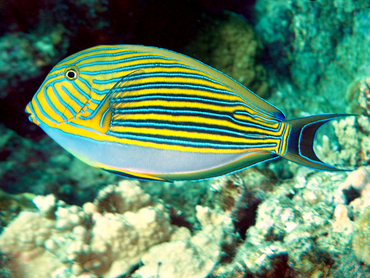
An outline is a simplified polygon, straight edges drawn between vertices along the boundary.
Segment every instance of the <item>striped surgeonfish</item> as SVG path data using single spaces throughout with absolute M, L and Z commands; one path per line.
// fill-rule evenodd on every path
M 281 157 L 312 168 L 323 170 L 338 170 L 322 162 L 313 152 L 313 142 L 317 129 L 327 122 L 345 114 L 325 114 L 285 121 L 285 116 L 281 111 L 256 95 L 248 89 L 228 76 L 196 60 L 181 54 L 159 48 L 131 45 L 113 45 L 111 46 L 98 46 L 81 51 L 61 61 L 52 69 L 26 109 L 32 122 L 38 125 L 61 146 L 81 160 L 93 166 L 127 177 L 148 180 L 170 181 L 177 180 L 200 180 L 222 175 L 241 170 L 261 162 Z

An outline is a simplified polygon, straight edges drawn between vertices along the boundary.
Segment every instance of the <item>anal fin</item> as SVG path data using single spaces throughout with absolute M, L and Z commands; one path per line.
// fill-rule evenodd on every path
M 169 182 L 167 180 L 150 175 L 146 174 L 138 173 L 127 171 L 118 170 L 114 169 L 101 168 L 101 169 L 116 175 L 121 176 L 127 178 L 140 180 L 145 181 L 154 181 Z

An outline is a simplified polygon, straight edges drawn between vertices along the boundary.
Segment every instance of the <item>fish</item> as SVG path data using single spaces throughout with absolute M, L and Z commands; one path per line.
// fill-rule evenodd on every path
M 138 45 L 100 45 L 83 50 L 60 61 L 49 73 L 25 109 L 31 122 L 37 125 L 66 150 L 87 164 L 124 177 L 142 180 L 157 181 L 202 180 L 237 172 L 260 163 L 282 157 L 299 164 L 319 170 L 328 171 L 340 170 L 319 160 L 313 149 L 313 143 L 317 130 L 327 122 L 348 114 L 324 114 L 295 119 L 286 121 L 284 113 L 227 75 L 191 57 L 165 49 Z

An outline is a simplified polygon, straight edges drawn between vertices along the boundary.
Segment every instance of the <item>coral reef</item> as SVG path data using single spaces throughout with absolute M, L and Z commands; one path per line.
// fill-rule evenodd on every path
M 367 243 L 370 205 L 368 201 L 370 175 L 368 167 L 363 167 L 349 174 L 316 172 L 300 166 L 294 179 L 284 182 L 278 186 L 272 186 L 273 176 L 268 179 L 257 169 L 250 169 L 239 176 L 222 177 L 213 181 L 214 209 L 203 206 L 195 206 L 195 218 L 190 226 L 177 226 L 170 209 L 141 190 L 138 182 L 122 181 L 118 186 L 110 185 L 101 190 L 93 203 L 86 203 L 81 207 L 68 205 L 51 195 L 35 197 L 34 201 L 38 212 L 23 211 L 4 231 L 0 237 L 0 247 L 9 259 L 7 265 L 14 277 L 33 277 L 25 274 L 38 269 L 39 264 L 44 267 L 43 274 L 55 277 L 113 277 L 130 273 L 131 277 L 208 277 L 237 277 L 241 275 L 245 277 L 336 277 L 341 273 L 349 271 L 348 277 L 366 276 L 367 266 L 355 262 L 368 263 L 368 247 Z M 241 220 L 249 223 L 244 229 L 245 236 L 241 234 L 243 229 L 237 228 Z M 183 186 L 173 186 L 172 190 L 184 192 Z M 226 194 L 225 199 L 218 195 L 220 190 Z M 253 200 L 258 200 L 257 206 L 253 207 Z
M 231 218 L 221 213 L 216 213 L 205 207 L 197 207 L 197 217 L 202 229 L 192 237 L 188 228 L 173 226 L 170 222 L 170 217 L 164 205 L 152 199 L 148 194 L 143 192 L 135 181 L 121 181 L 118 186 L 111 185 L 101 190 L 93 203 L 85 203 L 82 208 L 59 201 L 52 195 L 35 197 L 34 201 L 38 212 L 22 211 L 16 219 L 6 228 L 0 237 L 0 248 L 9 258 L 11 262 L 10 267 L 14 277 L 40 277 L 41 273 L 43 277 L 83 277 L 83 275 L 95 275 L 105 277 L 115 277 L 129 273 L 141 260 L 144 265 L 139 268 L 136 274 L 143 277 L 149 277 L 156 274 L 158 264 L 162 265 L 160 269 L 161 277 L 205 277 L 213 268 L 216 263 L 220 260 L 223 246 L 233 244 L 234 240 L 232 223 Z
M 244 171 L 239 174 L 231 175 L 214 179 L 211 185 L 211 189 L 214 195 L 213 199 L 215 208 L 224 211 L 232 217 L 236 232 L 243 239 L 245 239 L 245 231 L 251 226 L 255 224 L 255 221 L 258 207 L 268 196 L 267 192 L 272 190 L 275 177 L 272 171 L 269 172 L 265 171 L 264 173 L 256 168 L 251 168 Z
M 143 256 L 141 260 L 144 265 L 139 268 L 133 275 L 133 277 L 148 278 L 157 276 L 165 278 L 177 277 L 180 278 L 193 278 L 206 277 L 211 271 L 222 256 L 222 247 L 233 245 L 235 238 L 233 235 L 233 227 L 231 218 L 223 214 L 213 212 L 209 208 L 198 206 L 196 208 L 197 212 L 196 216 L 203 229 L 191 237 L 190 231 L 184 227 L 179 228 L 171 237 L 169 242 L 160 244 L 153 247 Z
M 331 1 L 327 0 L 313 1 L 298 0 L 289 2 L 282 0 L 257 0 L 256 5 L 255 28 L 267 50 L 269 57 L 267 65 L 273 65 L 272 72 L 276 71 L 278 81 L 276 85 L 279 91 L 284 92 L 273 102 L 281 108 L 286 107 L 283 111 L 291 113 L 292 117 L 297 117 L 302 110 L 313 114 L 325 112 L 342 112 L 346 106 L 345 99 L 346 87 L 357 78 L 366 76 L 369 67 L 370 55 L 367 50 L 370 38 L 368 34 L 370 13 L 367 1 Z M 314 100 L 307 102 L 312 96 L 314 96 Z
M 338 204 L 335 208 L 333 216 L 334 216 L 335 221 L 332 225 L 334 233 L 335 232 L 339 232 L 348 231 L 350 234 L 353 230 L 353 223 L 350 219 L 348 215 L 349 214 L 348 210 L 346 206 L 342 204 Z
M 355 221 L 353 222 L 345 215 L 339 216 L 339 219 L 332 225 L 338 224 L 334 228 L 342 230 L 353 231 L 352 236 L 352 249 L 356 259 L 356 261 L 362 262 L 369 266 L 370 266 L 370 246 L 369 244 L 370 230 L 370 171 L 369 166 L 365 167 L 362 167 L 350 173 L 344 182 L 339 185 L 336 197 L 337 200 L 343 200 L 348 206 L 348 212 L 341 211 L 341 214 L 354 215 Z M 341 218 L 340 222 L 337 221 Z
M 348 176 L 344 173 L 320 173 L 301 167 L 293 181 L 283 183 L 270 191 L 265 191 L 265 197 L 257 209 L 255 225 L 250 226 L 246 232 L 245 241 L 237 248 L 230 264 L 218 264 L 212 273 L 213 277 L 341 277 L 341 273 L 347 272 L 349 277 L 356 277 L 360 275 L 367 277 L 367 268 L 353 262 L 354 250 L 351 245 L 352 236 L 356 236 L 355 225 L 352 219 L 356 211 L 347 200 L 343 190 L 351 183 L 364 194 L 369 174 L 364 175 L 363 170 L 355 171 Z M 349 265 L 343 265 L 344 260 Z
M 36 266 L 48 262 L 49 269 L 44 268 L 45 276 L 51 276 L 55 271 L 60 272 L 60 268 L 66 269 L 74 275 L 78 276 L 84 272 L 88 272 L 106 277 L 115 277 L 126 273 L 139 262 L 140 258 L 150 246 L 168 239 L 172 229 L 164 206 L 151 200 L 149 196 L 141 191 L 134 182 L 124 182 L 120 183 L 116 192 L 109 187 L 102 191 L 95 201 L 96 205 L 91 203 L 86 203 L 83 207 L 69 206 L 62 202 L 57 202 L 53 195 L 36 197 L 34 201 L 40 212 L 31 212 L 23 211 L 5 230 L 0 238 L 1 249 L 8 255 L 16 266 L 12 269 L 16 277 L 33 277 L 31 274 L 41 270 Z M 107 211 L 102 203 L 109 202 L 113 208 L 116 204 L 106 197 L 115 195 L 121 202 L 128 200 L 124 205 L 120 203 L 122 209 L 130 207 L 134 210 L 114 213 Z M 132 200 L 136 201 L 134 206 L 129 205 Z M 134 194 L 135 198 L 129 200 Z
M 365 78 L 354 81 L 354 83 L 349 86 L 348 99 L 352 101 L 351 109 L 350 113 L 360 113 L 354 117 L 348 117 L 332 122 L 337 140 L 338 140 L 337 144 L 330 142 L 329 137 L 325 135 L 322 136 L 322 144 L 316 148 L 318 155 L 323 158 L 323 160 L 330 164 L 337 165 L 347 168 L 355 166 L 368 165 L 370 161 L 370 115 L 369 102 L 368 98 L 369 96 L 370 78 Z

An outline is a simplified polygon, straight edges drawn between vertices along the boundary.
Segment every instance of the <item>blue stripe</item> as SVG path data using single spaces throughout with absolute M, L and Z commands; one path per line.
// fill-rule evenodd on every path
M 98 112 L 107 100 L 109 97 L 110 99 L 111 94 L 106 94 L 104 98 L 100 101 L 99 100 L 98 105 L 89 116 L 85 117 L 80 116 L 81 119 L 86 120 L 93 118 Z M 105 113 L 109 110 L 110 110 L 111 105 L 110 107 L 103 113 Z
M 58 125 L 59 123 L 50 117 L 47 113 L 43 111 L 41 104 L 39 102 L 36 97 L 34 98 L 36 103 L 38 107 L 38 109 L 42 115 L 48 119 L 55 124 Z M 43 121 L 39 119 L 38 118 L 38 122 L 42 123 Z M 35 116 L 36 119 L 36 114 L 34 114 Z
M 254 109 L 262 114 L 269 115 L 269 117 L 273 117 L 280 121 L 282 121 L 285 117 L 283 113 L 278 109 L 274 106 L 279 112 L 272 112 L 256 105 L 245 98 L 242 94 L 235 93 L 240 97 Z M 160 56 L 147 56 L 149 55 L 138 57 L 134 57 L 126 59 L 120 59 L 115 61 L 111 63 L 119 63 L 123 62 L 143 59 L 151 59 L 157 58 L 166 60 L 179 61 L 176 59 L 169 58 L 160 54 L 153 52 Z M 79 55 L 86 55 L 86 53 L 90 53 L 95 52 L 108 50 L 124 49 L 125 46 L 118 46 L 114 48 L 96 48 L 79 53 L 72 56 L 64 60 L 63 62 L 70 60 L 68 59 L 73 59 Z M 238 84 L 250 92 L 254 93 L 247 88 L 230 77 L 227 76 L 223 73 L 205 64 L 200 61 L 196 60 L 201 64 L 214 70 L 220 74 L 230 79 Z M 133 53 L 150 53 L 150 51 L 141 51 L 124 51 L 119 53 L 125 53 L 129 55 Z M 121 68 L 115 69 L 112 72 L 120 71 L 129 70 L 133 67 L 125 67 L 126 69 Z M 108 54 L 104 55 L 105 54 L 96 54 L 88 57 L 91 58 L 98 57 L 101 55 L 102 57 L 110 55 Z M 106 73 L 107 71 L 98 72 L 102 74 Z M 153 50 L 157 49 L 162 50 L 161 48 L 155 48 L 154 46 Z M 87 57 L 80 59 L 81 61 L 88 58 Z M 107 63 L 103 61 L 101 61 L 96 63 Z M 95 73 L 82 72 L 88 74 L 93 74 Z M 193 59 L 185 55 L 181 55 L 184 57 L 187 57 Z M 163 66 L 163 64 L 158 64 L 157 66 Z M 168 51 L 171 53 L 175 53 L 176 52 Z M 110 54 L 112 57 L 115 54 Z M 90 63 L 91 66 L 95 63 Z M 198 69 L 191 68 L 191 69 L 198 70 Z M 89 65 L 88 63 L 84 66 Z M 258 98 L 262 99 L 257 95 Z M 203 71 L 202 72 L 209 75 Z M 143 67 L 143 65 L 140 66 Z
M 93 99 L 92 97 L 91 102 L 97 105 L 100 104 L 101 100 Z
M 152 47 L 153 49 L 157 49 L 170 52 L 170 53 L 177 54 L 186 58 L 192 59 L 201 64 L 205 67 L 209 68 L 217 72 L 227 78 L 238 84 L 243 88 L 247 90 L 253 94 L 258 98 L 265 102 L 265 100 L 240 83 L 231 77 L 220 71 L 198 60 L 183 54 L 177 53 L 173 51 L 161 48 L 156 47 Z M 279 121 L 283 121 L 285 118 L 285 116 L 283 112 L 275 106 L 269 103 L 267 103 L 280 112 L 278 113 L 269 111 L 257 105 L 250 101 L 241 94 L 237 93 L 238 97 L 239 96 L 245 101 L 255 108 L 256 111 L 260 111 L 263 114 L 271 115 L 278 119 Z M 199 70 L 207 75 L 209 74 L 199 69 L 195 69 L 195 70 Z M 234 91 L 236 91 L 231 88 L 228 88 Z
M 91 90 L 92 89 L 89 83 L 84 79 L 80 77 L 79 79 L 78 77 L 78 81 L 82 82 L 91 92 Z M 88 94 L 84 92 L 86 98 L 89 99 L 92 97 Z
M 258 106 L 244 97 L 244 96 L 240 94 L 235 92 L 232 88 L 230 88 L 224 84 L 220 83 L 220 84 L 225 86 L 229 88 L 232 92 L 224 90 L 218 89 L 211 89 L 210 86 L 208 91 L 221 93 L 229 95 L 236 95 L 244 100 L 246 104 L 248 104 L 250 109 L 255 110 L 253 111 L 259 112 L 263 115 L 266 115 L 269 119 L 262 116 L 258 117 L 268 122 L 275 122 L 269 118 L 273 118 L 278 120 L 282 120 L 286 117 L 281 113 L 277 113 L 269 111 L 263 108 Z M 142 65 L 138 65 L 120 68 L 112 70 L 106 71 L 100 71 L 101 74 L 110 73 L 120 71 L 124 72 L 136 69 L 156 67 L 172 68 L 176 67 L 189 69 L 199 71 L 199 70 L 194 68 L 177 64 L 144 64 Z M 109 90 L 100 91 L 96 90 L 92 90 L 97 94 L 102 95 L 100 94 L 105 94 L 109 92 Z M 94 72 L 93 73 L 81 71 L 80 73 L 91 75 L 95 75 L 98 73 Z M 104 84 L 102 81 L 94 80 L 94 82 Z M 130 87 L 136 88 L 133 86 L 128 86 L 124 88 L 126 90 Z M 131 78 L 135 78 L 137 76 L 133 74 Z M 150 85 L 141 85 L 144 86 L 152 86 Z M 121 79 L 114 79 L 118 81 Z M 172 84 L 167 86 L 173 86 Z M 107 83 L 111 80 L 108 80 Z
M 168 99 L 169 101 L 174 100 L 181 100 L 181 99 L 185 102 L 188 100 L 198 101 L 203 103 L 207 103 L 206 102 L 218 105 L 220 104 L 228 106 L 240 106 L 249 107 L 244 103 L 239 101 L 237 102 L 230 102 L 219 100 L 220 99 L 214 100 L 213 100 L 209 98 L 187 97 L 189 96 L 180 97 L 176 95 L 174 96 L 167 96 L 159 94 L 154 94 L 152 95 L 146 95 L 131 97 L 127 97 L 114 99 L 114 103 L 123 102 L 127 102 L 139 100 L 139 101 L 143 100 L 147 100 L 154 99 L 152 100 Z M 247 112 L 241 111 L 235 111 L 234 114 L 239 114 L 253 118 L 259 118 L 269 123 L 277 123 L 277 121 L 263 118 L 259 116 L 253 115 Z
M 177 72 L 174 73 L 170 72 L 158 72 L 156 73 L 144 73 L 128 75 L 126 80 L 135 80 L 140 79 L 157 77 L 172 78 L 181 78 L 198 79 L 208 81 L 214 84 L 225 86 L 224 84 L 208 77 L 204 76 L 200 74 L 185 73 Z M 111 83 L 115 83 L 121 79 L 122 78 L 111 78 L 113 79 L 105 80 L 99 80 L 93 79 L 93 83 L 97 84 L 101 84 L 105 85 Z
M 154 95 L 147 95 L 131 97 L 118 98 L 114 99 L 114 103 L 121 102 L 139 101 L 152 100 L 157 100 L 166 99 L 170 101 L 173 100 L 182 100 L 185 102 L 188 100 L 198 101 L 204 103 L 206 102 L 214 104 L 220 104 L 228 106 L 246 106 L 242 103 L 237 101 L 230 102 L 224 101 L 218 99 L 216 100 L 208 98 L 191 97 L 185 96 L 171 96 L 165 95 L 158 94 Z
M 112 64 L 125 63 L 133 61 L 137 61 L 151 59 L 160 59 L 164 61 L 164 63 L 154 63 L 141 65 L 137 65 L 126 67 L 122 67 L 106 71 L 94 72 L 81 71 L 81 74 L 91 75 L 130 71 L 131 70 L 141 68 L 149 68 L 153 66 L 159 67 L 170 68 L 178 67 L 179 68 L 185 68 L 201 72 L 206 75 L 209 75 L 206 72 L 196 68 L 179 64 L 180 61 L 162 54 L 155 53 L 155 49 L 161 49 L 159 48 L 154 48 L 154 55 L 150 53 L 150 49 L 146 51 L 130 51 L 128 47 L 126 52 L 124 46 L 119 46 L 111 48 L 94 48 L 74 55 L 62 61 L 63 63 L 71 59 L 75 59 L 79 55 L 85 55 L 90 53 L 107 51 L 109 54 L 97 54 L 79 59 L 76 63 L 88 59 L 92 59 L 102 57 L 107 57 L 112 56 L 117 57 L 121 56 L 125 57 L 134 54 L 144 54 L 136 57 L 130 57 L 122 59 L 116 59 L 116 61 L 109 62 L 105 61 L 99 61 L 85 64 L 80 66 L 81 70 L 84 67 L 96 65 L 107 64 L 107 63 Z M 243 99 L 248 104 L 250 108 L 261 114 L 266 116 L 267 118 L 262 117 L 260 118 L 270 122 L 269 118 L 274 118 L 281 121 L 285 118 L 284 114 L 270 111 L 258 106 L 247 99 L 241 94 L 234 92 L 237 95 Z M 201 64 L 212 69 L 235 82 L 247 90 L 251 92 L 249 89 L 221 72 L 198 61 Z M 101 92 L 94 90 L 95 93 L 100 94 L 107 93 L 107 89 Z M 118 53 L 109 53 L 109 50 L 122 50 Z M 208 78 L 205 80 L 209 80 L 214 83 L 215 81 Z M 174 64 L 169 64 L 170 60 L 174 62 Z M 185 55 L 180 55 L 184 57 L 189 57 Z M 85 85 L 88 84 L 84 79 Z M 155 77 L 155 74 L 151 75 Z
M 54 112 L 56 114 L 61 117 L 64 121 L 67 121 L 67 117 L 66 116 L 62 114 L 62 112 L 57 109 L 52 102 L 49 97 L 47 93 L 47 90 L 44 90 L 44 95 L 46 100 L 48 104 Z
M 82 102 L 75 97 L 62 85 L 61 88 L 71 99 L 73 99 L 81 108 L 85 105 Z
M 106 115 L 110 109 L 106 109 L 106 110 L 103 114 L 100 121 L 100 126 L 102 129 L 103 125 L 103 122 L 106 116 Z
M 41 88 L 42 90 L 44 86 L 47 82 L 51 81 L 49 80 L 58 76 L 63 75 L 61 74 L 54 74 L 52 75 L 48 75 L 47 77 L 41 85 L 35 94 L 36 95 L 40 92 Z M 56 82 L 55 80 L 54 82 Z
M 144 122 L 140 122 L 128 121 L 126 120 L 122 122 L 118 121 L 114 121 L 112 122 L 112 126 L 132 126 L 137 127 L 135 126 L 141 127 L 139 126 L 149 127 L 153 126 L 154 127 L 162 127 L 178 129 L 185 129 L 194 130 L 207 131 L 223 133 L 227 133 L 230 134 L 249 139 L 278 139 L 281 137 L 279 136 L 271 136 L 254 134 L 250 134 L 246 135 L 245 133 L 232 131 L 226 129 L 212 128 L 201 126 L 196 126 L 184 125 L 174 124 L 156 123 L 148 121 Z
M 285 118 L 285 116 L 283 112 L 275 106 L 269 103 L 266 103 L 269 105 L 273 107 L 279 111 L 280 112 L 273 112 L 265 109 L 252 102 L 241 94 L 237 93 L 237 95 L 241 97 L 244 101 L 250 105 L 253 110 L 258 111 L 262 114 L 269 115 L 271 115 L 271 117 L 276 119 L 279 121 L 283 121 Z M 253 94 L 260 99 L 264 101 L 266 101 L 264 99 L 260 97 L 249 89 L 243 85 L 239 83 L 230 77 L 227 76 L 227 77 L 235 82 L 236 82 L 251 93 Z
M 118 47 L 110 48 L 100 48 L 96 49 L 96 48 L 80 52 L 68 57 L 64 59 L 53 68 L 56 69 L 62 69 L 70 66 L 72 65 L 58 66 L 58 65 L 69 61 L 72 60 L 81 55 L 85 55 L 91 53 L 101 51 L 108 51 L 113 50 L 122 49 L 122 45 Z M 82 61 L 89 59 L 99 58 L 102 57 L 126 55 L 137 53 L 146 53 L 149 51 L 128 51 L 124 50 L 121 52 L 114 53 L 96 54 L 79 59 L 74 62 L 74 64 L 76 64 Z
M 123 72 L 135 70 L 145 68 L 153 68 L 157 67 L 166 68 L 183 68 L 193 70 L 200 70 L 192 67 L 177 64 L 177 63 L 170 64 L 166 64 L 154 63 L 150 64 L 146 63 L 147 64 L 142 64 L 130 66 L 116 68 L 116 69 L 100 71 L 95 71 L 91 72 L 89 71 L 80 71 L 80 74 L 93 75 L 110 74 L 118 72 Z
M 79 66 L 79 69 L 81 69 L 85 67 L 95 66 L 104 65 L 112 65 L 117 64 L 126 63 L 134 61 L 137 61 L 151 59 L 155 59 L 167 61 L 179 62 L 178 60 L 171 58 L 161 56 L 151 55 L 147 55 L 145 56 L 140 56 L 127 58 L 114 60 L 115 61 L 105 61 L 107 60 L 93 62 L 89 63 L 86 63 Z
M 282 143 L 286 143 L 286 149 L 284 154 L 281 154 L 281 156 L 285 156 L 288 151 L 289 144 L 288 144 L 290 136 L 292 129 L 291 127 L 289 130 L 289 134 L 287 136 L 287 140 L 286 142 L 282 142 Z M 283 138 L 284 134 L 283 134 L 282 138 Z M 283 132 L 285 133 L 285 131 Z
M 279 153 L 280 155 L 282 147 L 284 143 L 283 140 L 283 138 L 285 134 L 287 128 L 287 124 L 286 126 L 285 124 L 284 129 L 280 138 L 281 138 L 280 143 L 278 154 Z
M 237 114 L 250 117 L 252 118 L 256 118 L 263 119 L 263 121 L 264 121 L 271 124 L 275 124 L 279 122 L 280 122 L 282 121 L 278 121 L 273 119 L 266 119 L 266 118 L 251 114 L 245 111 L 238 111 L 240 110 L 236 111 L 233 113 Z M 250 106 L 249 108 L 253 110 Z
M 116 91 L 116 86 L 120 84 L 124 78 L 123 76 L 121 79 L 121 80 L 114 85 L 105 96 L 98 104 L 98 105 L 90 116 L 84 117 L 81 116 L 80 118 L 84 120 L 90 119 L 94 117 L 98 112 L 107 100 L 111 98 L 114 93 L 115 89 Z M 109 109 L 105 109 L 107 110 L 104 112 L 104 116 L 110 109 L 112 104 L 110 103 Z M 100 125 L 102 125 L 102 121 L 101 120 Z
M 59 94 L 55 89 L 54 86 L 51 86 L 53 91 L 55 95 L 62 104 L 64 106 L 70 111 L 72 115 L 75 115 L 77 112 L 78 111 L 74 111 L 72 107 L 63 100 Z
M 82 90 L 75 82 L 71 82 L 73 87 L 83 96 L 86 98 L 86 101 L 90 100 L 92 98 L 86 93 L 84 93 L 86 92 Z M 87 87 L 90 88 L 90 86 Z
M 267 128 L 263 126 L 256 124 L 241 121 L 234 118 L 228 115 L 224 114 L 209 113 L 209 112 L 190 110 L 172 110 L 166 109 L 150 108 L 146 108 L 128 109 L 124 108 L 126 109 L 117 109 L 114 111 L 118 114 L 127 114 L 141 112 L 153 112 L 153 113 L 157 112 L 167 114 L 191 114 L 205 116 L 203 115 L 209 116 L 212 118 L 216 117 L 217 118 L 227 118 L 234 122 L 246 127 L 250 126 L 252 127 L 256 127 L 263 130 L 268 130 L 274 132 L 278 131 L 280 128 L 281 124 L 280 123 L 277 129 Z
M 195 142 L 172 139 L 165 138 L 165 139 L 158 138 L 152 137 L 155 135 L 148 136 L 128 134 L 129 133 L 120 133 L 112 131 L 108 131 L 107 134 L 113 136 L 120 138 L 132 139 L 141 141 L 144 140 L 151 142 L 164 143 L 166 144 L 171 143 L 175 145 L 191 146 L 198 147 L 206 147 L 236 149 L 262 148 L 269 147 L 274 147 L 277 145 L 273 143 L 267 144 L 258 144 L 254 145 L 246 144 L 233 145 L 225 144 L 221 144 L 205 142 Z
M 97 134 L 101 134 L 100 132 L 92 128 L 87 128 L 89 127 L 79 125 L 72 122 L 69 122 L 68 124 L 77 128 L 79 128 L 89 131 L 93 132 Z M 65 133 L 69 135 L 76 136 L 76 135 L 69 133 Z M 78 136 L 77 137 L 89 138 L 90 137 Z M 97 140 L 91 139 L 94 141 L 95 141 Z
M 124 89 L 125 92 L 132 91 L 151 89 L 162 89 L 160 88 L 169 89 L 189 89 L 205 91 L 215 93 L 217 93 L 234 96 L 234 93 L 224 90 L 220 89 L 216 89 L 212 87 L 208 86 L 189 84 L 191 83 L 165 83 L 157 82 L 155 83 L 149 83 L 137 85 L 132 84 L 134 85 L 125 86 Z M 101 92 L 105 93 L 108 93 L 111 89 L 109 90 L 105 90 Z

